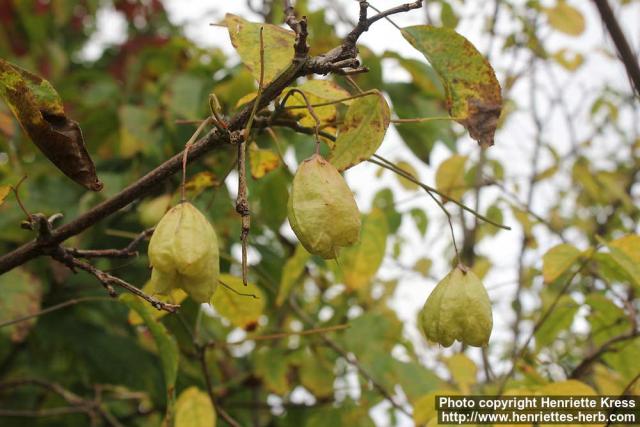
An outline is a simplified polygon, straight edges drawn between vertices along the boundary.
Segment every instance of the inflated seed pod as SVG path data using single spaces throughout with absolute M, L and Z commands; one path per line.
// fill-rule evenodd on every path
M 427 300 L 419 315 L 419 323 L 423 333 L 429 341 L 437 342 L 445 347 L 451 346 L 455 340 L 471 346 L 483 347 L 487 345 L 491 334 L 493 324 L 491 306 L 488 295 L 481 281 L 474 273 L 463 266 L 456 266 L 446 277 L 440 281 Z
M 288 203 L 288 217 L 291 227 L 301 243 L 309 252 L 327 259 L 337 258 L 338 248 L 353 245 L 358 241 L 361 223 L 360 214 L 353 195 L 343 178 L 335 167 L 317 153 L 301 163 L 294 177 Z
M 201 212 L 190 203 L 185 202 L 177 205 L 165 214 L 156 227 L 149 244 L 149 259 L 153 269 L 151 279 L 158 293 L 166 293 L 177 287 L 181 288 L 185 291 L 196 301 L 201 303 L 208 302 L 216 289 L 219 273 L 219 258 L 217 237 L 213 228 Z

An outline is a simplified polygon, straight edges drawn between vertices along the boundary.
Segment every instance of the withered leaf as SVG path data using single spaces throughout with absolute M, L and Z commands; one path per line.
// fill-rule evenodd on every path
M 103 185 L 96 175 L 95 166 L 86 149 L 82 133 L 78 123 L 68 118 L 65 114 L 61 98 L 51 84 L 46 80 L 34 74 L 0 58 L 0 95 L 5 101 L 25 132 L 46 157 L 66 175 L 89 190 L 100 191 Z
M 494 136 L 503 105 L 500 85 L 490 64 L 476 48 L 465 38 L 450 28 L 440 28 L 427 25 L 420 25 L 403 28 L 402 35 L 427 58 L 442 80 L 445 89 L 450 116 L 467 129 L 471 137 L 483 147 L 488 147 L 494 144 Z

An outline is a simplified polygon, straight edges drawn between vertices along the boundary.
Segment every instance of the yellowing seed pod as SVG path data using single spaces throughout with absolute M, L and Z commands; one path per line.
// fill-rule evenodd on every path
M 185 202 L 179 204 L 167 212 L 157 225 L 149 244 L 149 258 L 153 269 L 151 279 L 157 292 L 164 294 L 177 287 L 183 289 L 196 301 L 200 303 L 208 302 L 216 289 L 219 273 L 219 258 L 217 237 L 213 228 L 201 212 L 190 203 Z
M 465 344 L 478 347 L 487 346 L 493 326 L 491 305 L 488 295 L 479 278 L 471 271 L 467 271 L 466 267 L 458 266 L 451 271 L 445 278 L 441 280 L 428 298 L 419 315 L 419 324 L 426 338 L 430 341 L 437 342 L 445 347 L 451 346 L 456 339 Z
M 294 177 L 288 204 L 288 219 L 294 232 L 305 249 L 311 253 L 327 259 L 337 258 L 338 248 L 353 245 L 358 241 L 361 223 L 360 214 L 352 193 L 344 179 L 333 165 L 328 162 L 320 155 L 316 154 L 301 163 Z

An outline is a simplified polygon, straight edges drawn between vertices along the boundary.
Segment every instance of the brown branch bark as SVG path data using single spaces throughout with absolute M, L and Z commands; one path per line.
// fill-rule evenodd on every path
M 601 18 L 607 29 L 615 45 L 621 60 L 625 67 L 628 75 L 636 92 L 636 95 L 640 95 L 640 68 L 637 57 L 632 50 L 609 4 L 607 0 L 593 0 L 597 8 Z

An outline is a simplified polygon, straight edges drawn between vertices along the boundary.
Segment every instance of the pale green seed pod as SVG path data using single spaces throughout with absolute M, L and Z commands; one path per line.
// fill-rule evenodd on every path
M 291 227 L 301 243 L 308 252 L 329 259 L 336 258 L 340 247 L 350 246 L 358 241 L 361 224 L 360 214 L 353 195 L 343 178 L 334 166 L 329 163 L 320 155 L 316 154 L 300 164 L 293 180 L 288 205 L 288 217 Z
M 491 334 L 493 323 L 491 305 L 488 295 L 479 278 L 471 271 L 462 266 L 457 266 L 445 278 L 441 280 L 428 298 L 419 315 L 420 326 L 426 338 L 430 341 L 436 342 L 445 347 L 451 346 L 455 340 L 471 346 L 482 347 L 487 345 Z
M 151 279 L 157 292 L 165 294 L 176 287 L 182 288 L 196 301 L 200 303 L 208 302 L 216 289 L 219 273 L 219 258 L 217 237 L 213 228 L 201 212 L 190 203 L 185 202 L 177 205 L 165 214 L 156 227 L 149 244 L 149 258 L 153 269 Z

